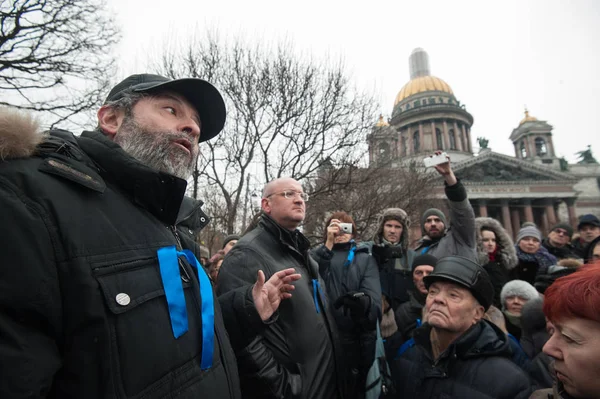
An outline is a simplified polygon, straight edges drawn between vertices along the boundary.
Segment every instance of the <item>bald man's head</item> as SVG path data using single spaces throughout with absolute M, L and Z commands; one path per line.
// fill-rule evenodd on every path
M 288 177 L 284 177 L 271 181 L 265 185 L 261 205 L 263 212 L 270 216 L 281 226 L 289 230 L 294 230 L 301 224 L 304 219 L 305 213 L 305 202 L 303 198 L 304 194 L 302 187 L 299 182 L 294 179 Z

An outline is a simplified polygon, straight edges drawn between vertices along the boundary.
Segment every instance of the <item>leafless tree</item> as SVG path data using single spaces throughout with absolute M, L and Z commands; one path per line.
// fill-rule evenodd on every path
M 105 92 L 106 83 L 114 64 L 109 53 L 113 44 L 119 39 L 119 33 L 102 0 L 0 0 L 0 104 L 25 109 L 48 112 L 55 125 L 76 114 L 86 111 L 100 103 Z
M 231 233 L 241 226 L 239 211 L 249 204 L 246 194 L 247 177 L 250 172 L 258 186 L 277 177 L 289 176 L 302 181 L 310 180 L 324 164 L 338 168 L 358 167 L 363 162 L 366 136 L 374 120 L 376 105 L 372 96 L 359 91 L 352 85 L 343 65 L 339 63 L 316 62 L 295 55 L 292 45 L 282 44 L 272 49 L 265 45 L 249 45 L 240 40 L 230 43 L 217 39 L 215 35 L 208 35 L 206 39 L 193 41 L 186 48 L 167 50 L 156 70 L 173 78 L 187 76 L 203 78 L 213 83 L 223 92 L 227 106 L 228 121 L 224 130 L 217 138 L 204 144 L 193 184 L 192 194 L 197 197 L 200 187 L 215 188 L 223 202 L 217 217 L 226 232 Z

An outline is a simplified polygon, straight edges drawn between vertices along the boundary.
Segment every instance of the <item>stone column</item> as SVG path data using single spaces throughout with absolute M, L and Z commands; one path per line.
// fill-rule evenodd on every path
M 578 223 L 578 219 L 576 213 L 575 203 L 576 199 L 574 198 L 568 198 L 564 200 L 566 202 L 568 213 L 569 220 L 569 224 L 575 229 L 577 228 Z
M 548 223 L 550 228 L 556 224 L 557 222 L 556 213 L 555 215 L 554 205 L 552 200 L 548 200 L 546 201 L 545 210 L 545 215 L 546 213 Z
M 420 146 L 419 150 L 420 152 L 424 152 L 425 148 L 424 139 L 424 135 L 422 123 L 419 123 L 419 138 Z
M 432 130 L 431 139 L 431 145 L 430 149 L 432 153 L 433 152 L 436 150 L 436 132 L 435 121 L 432 121 L 431 124 L 431 132 Z
M 516 235 L 520 229 L 520 225 L 521 225 L 519 208 L 513 207 L 510 209 L 511 215 L 512 227 L 515 234 Z
M 487 205 L 485 200 L 478 200 L 479 214 L 480 217 L 487 217 L 488 215 L 487 209 Z
M 460 131 L 457 126 L 456 134 L 455 132 L 457 138 L 456 141 L 457 150 L 462 152 L 463 150 L 463 135 L 462 133 L 463 127 L 462 123 Z
M 533 158 L 535 155 L 531 150 L 530 144 L 528 138 L 526 137 L 523 139 L 525 143 L 526 152 L 526 156 L 529 158 Z
M 462 145 L 463 151 L 468 152 L 469 152 L 468 142 L 467 135 L 467 131 L 465 127 L 465 123 L 461 124 L 462 136 L 461 141 L 462 139 Z
M 549 233 L 550 225 L 548 219 L 548 217 L 547 212 L 543 212 L 542 215 L 542 222 L 541 231 L 543 236 L 545 236 Z
M 509 207 L 508 200 L 502 200 L 501 202 L 502 214 L 502 221 L 503 226 L 509 235 L 510 236 L 514 238 L 513 230 L 511 224 L 511 220 Z
M 531 148 L 531 152 L 532 156 L 533 157 L 537 156 L 536 148 L 535 146 L 534 137 L 532 136 L 530 136 L 526 139 L 528 139 L 529 147 Z
M 454 135 L 455 145 L 455 149 L 458 150 L 460 146 L 459 144 L 460 138 L 459 130 L 458 129 L 458 125 L 456 121 L 454 121 Z
M 447 122 L 445 119 L 443 122 L 444 131 L 443 133 L 443 137 L 444 149 L 446 150 L 450 148 L 449 140 L 449 136 Z
M 408 137 L 408 144 L 407 155 L 413 155 L 414 153 L 414 152 L 413 133 L 410 127 L 410 126 L 407 127 Z
M 466 129 L 467 133 L 467 139 L 468 151 L 471 153 L 473 153 L 471 137 L 470 132 L 470 127 Z
M 551 136 L 547 136 L 545 139 L 546 143 L 547 151 L 548 156 L 554 157 L 555 156 L 552 139 L 551 140 Z
M 521 152 L 517 143 L 514 143 L 515 153 L 515 154 L 518 159 L 522 159 Z
M 524 211 L 525 221 L 528 222 L 534 222 L 534 218 L 531 204 L 531 200 L 527 199 L 521 201 L 524 205 Z

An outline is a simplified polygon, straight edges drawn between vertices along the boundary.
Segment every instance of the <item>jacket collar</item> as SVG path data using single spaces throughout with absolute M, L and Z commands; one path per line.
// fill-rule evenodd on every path
M 310 241 L 298 230 L 291 231 L 282 227 L 272 218 L 268 214 L 264 213 L 261 217 L 259 224 L 266 230 L 272 234 L 283 244 L 289 247 L 303 256 L 310 247 Z
M 113 182 L 137 204 L 147 210 L 164 223 L 168 225 L 176 225 L 178 216 L 187 185 L 186 181 L 166 173 L 160 172 L 146 166 L 129 155 L 117 144 L 113 142 L 102 133 L 98 131 L 84 131 L 78 140 L 80 147 L 93 159 L 103 178 Z
M 497 355 L 501 356 L 510 355 L 510 347 L 507 336 L 494 325 L 485 320 L 481 320 L 466 331 L 453 342 L 450 345 L 440 356 L 440 360 L 454 354 L 459 358 L 469 358 L 481 356 L 492 356 Z M 429 357 L 433 360 L 430 338 L 431 327 L 427 322 L 420 327 L 416 329 L 413 336 L 416 344 L 424 348 Z

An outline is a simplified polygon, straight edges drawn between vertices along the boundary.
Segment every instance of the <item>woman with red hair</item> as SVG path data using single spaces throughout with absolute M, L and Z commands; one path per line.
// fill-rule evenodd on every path
M 552 326 L 550 338 L 542 350 L 554 360 L 554 367 L 557 383 L 553 389 L 535 392 L 531 398 L 545 398 L 564 399 L 568 398 L 591 399 L 600 398 L 600 268 L 596 265 L 588 265 L 567 276 L 558 279 L 546 290 L 543 309 L 545 314 Z

